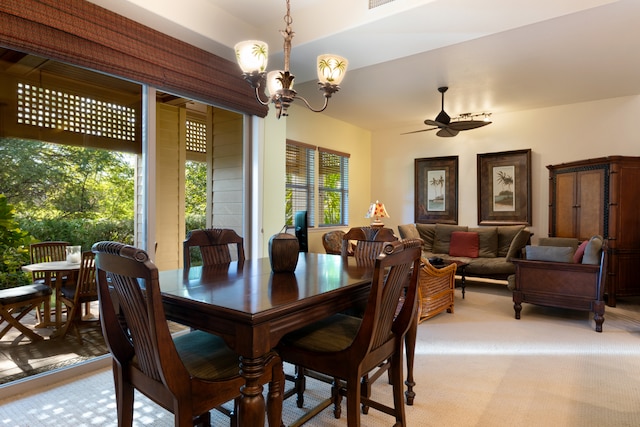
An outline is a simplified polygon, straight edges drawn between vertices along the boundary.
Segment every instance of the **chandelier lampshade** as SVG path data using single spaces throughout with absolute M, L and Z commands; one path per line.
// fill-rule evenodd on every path
M 315 110 L 304 97 L 298 96 L 293 87 L 294 76 L 289 70 L 291 47 L 291 43 L 294 33 L 291 26 L 292 20 L 290 13 L 290 0 L 286 0 L 287 11 L 284 18 L 286 29 L 280 31 L 284 38 L 284 70 L 266 72 L 268 60 L 268 45 L 264 42 L 257 40 L 248 40 L 235 44 L 236 58 L 245 79 L 254 89 L 257 101 L 263 105 L 273 103 L 276 108 L 277 118 L 288 115 L 288 108 L 294 100 L 299 99 L 312 111 L 317 112 L 325 111 L 329 98 L 340 89 L 339 85 L 346 74 L 348 63 L 346 59 L 336 55 L 324 54 L 319 56 L 317 61 L 318 85 L 324 96 L 324 105 Z M 259 88 L 266 83 L 266 93 L 269 98 L 265 102 L 261 99 Z

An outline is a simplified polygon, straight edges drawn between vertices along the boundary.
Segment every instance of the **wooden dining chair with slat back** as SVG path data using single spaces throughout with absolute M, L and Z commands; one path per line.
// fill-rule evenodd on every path
M 210 229 L 198 229 L 190 231 L 183 243 L 183 250 L 184 268 L 190 268 L 192 261 L 192 248 L 199 248 L 201 255 L 203 265 L 215 265 L 228 264 L 235 259 L 240 264 L 244 263 L 245 257 L 243 243 L 243 238 L 231 229 L 225 229 L 214 228 Z M 230 250 L 230 246 L 236 246 L 236 252 L 232 255 Z
M 385 244 L 398 240 L 391 229 L 385 228 L 377 228 L 366 226 L 352 228 L 346 233 L 342 232 L 341 256 L 350 256 L 354 257 L 359 265 L 364 266 L 374 267 L 375 261 L 382 251 Z M 296 403 L 299 408 L 304 407 L 304 392 L 306 388 L 306 376 L 325 382 L 331 382 L 332 379 L 316 372 L 306 370 L 304 367 L 296 366 L 296 370 L 295 375 L 287 375 L 287 379 L 294 381 L 294 388 L 288 391 L 285 395 L 287 398 L 296 393 L 297 398 Z M 368 372 L 363 377 L 363 389 L 368 396 L 370 394 L 371 384 L 391 365 L 385 364 L 381 370 L 373 373 L 373 377 L 369 378 Z M 354 307 L 347 312 L 360 318 L 364 312 L 365 307 Z M 368 408 L 364 407 L 363 410 L 366 414 Z
M 334 378 L 331 398 L 326 400 L 303 417 L 301 424 L 333 403 L 335 417 L 340 418 L 342 396 L 347 396 L 347 423 L 349 427 L 360 427 L 360 405 L 377 409 L 395 417 L 396 425 L 406 426 L 403 392 L 403 358 L 404 338 L 416 312 L 417 287 L 421 250 L 421 239 L 385 243 L 381 254 L 376 258 L 370 292 L 364 316 L 358 317 L 345 314 L 337 314 L 285 335 L 277 348 L 283 360 L 312 371 L 319 372 Z M 361 390 L 361 378 L 371 371 L 376 369 L 387 360 L 391 361 L 391 381 L 393 388 L 393 406 L 373 400 Z M 397 313 L 397 300 L 405 293 L 405 302 Z
M 46 241 L 44 242 L 34 243 L 29 246 L 30 255 L 30 260 L 31 264 L 56 261 L 64 261 L 66 258 L 66 247 L 70 245 L 69 242 L 61 241 Z M 32 279 L 34 283 L 45 283 L 45 272 L 32 272 Z
M 55 336 L 65 337 L 70 327 L 73 328 L 77 338 L 81 345 L 83 341 L 80 332 L 80 327 L 88 325 L 99 326 L 97 320 L 99 319 L 83 321 L 82 316 L 82 305 L 98 300 L 96 279 L 95 272 L 95 254 L 90 251 L 82 252 L 80 268 L 77 274 L 77 278 L 76 283 L 68 283 L 62 286 L 60 294 L 62 302 L 67 308 L 67 318 L 59 333 Z
M 144 250 L 115 242 L 97 242 L 91 250 L 95 253 L 101 322 L 106 343 L 112 355 L 118 417 L 118 426 L 131 426 L 133 417 L 134 388 L 174 414 L 174 426 L 210 425 L 210 411 L 229 401 L 236 401 L 246 380 L 239 374 L 239 356 L 227 346 L 223 338 L 198 330 L 172 337 L 166 318 L 161 295 L 158 270 Z M 262 384 L 270 383 L 267 398 L 267 418 L 271 427 L 281 427 L 282 402 L 281 395 L 284 378 L 281 359 L 272 351 L 265 359 L 266 369 L 258 380 Z
M 29 248 L 30 258 L 30 263 L 33 264 L 45 262 L 60 261 L 64 261 L 66 258 L 66 247 L 70 245 L 70 243 L 65 241 L 46 241 L 30 244 Z M 50 286 L 54 284 L 55 278 L 51 277 L 49 272 L 39 271 L 32 271 L 32 281 L 36 284 L 46 284 Z M 41 322 L 44 315 L 41 311 L 41 307 L 37 306 L 36 309 L 37 320 Z M 44 303 L 48 305 L 48 301 Z M 49 311 L 46 307 L 45 311 Z

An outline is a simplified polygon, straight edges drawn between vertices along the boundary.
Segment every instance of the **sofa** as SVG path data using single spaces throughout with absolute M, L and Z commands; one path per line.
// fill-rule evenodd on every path
M 523 248 L 530 243 L 531 233 L 529 229 L 523 225 L 469 227 L 460 225 L 440 224 L 408 224 L 398 226 L 400 238 L 419 238 L 423 239 L 422 254 L 423 258 L 441 258 L 445 260 L 458 260 L 469 264 L 465 269 L 465 276 L 505 280 L 511 275 L 515 275 L 515 266 L 509 259 L 521 257 Z

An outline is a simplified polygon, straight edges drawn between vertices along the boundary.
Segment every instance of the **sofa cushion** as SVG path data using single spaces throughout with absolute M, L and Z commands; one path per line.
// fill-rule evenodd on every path
M 509 251 L 511 243 L 516 236 L 521 230 L 526 227 L 523 225 L 518 225 L 514 226 L 501 226 L 497 227 L 498 235 L 498 242 L 497 257 L 506 257 Z
M 575 253 L 574 252 L 573 261 L 575 263 L 582 263 L 582 261 L 586 247 L 590 240 L 586 240 L 580 244 L 577 249 Z
M 460 256 L 473 258 L 477 258 L 479 253 L 479 235 L 475 232 L 468 232 L 456 231 L 451 233 L 451 238 L 450 242 L 449 255 L 454 256 Z
M 544 237 L 539 239 L 538 246 L 553 246 L 572 247 L 575 251 L 578 247 L 580 242 L 577 238 L 561 237 Z
M 573 255 L 574 251 L 572 247 L 546 246 L 536 246 L 526 245 L 526 260 L 532 260 L 543 261 L 573 263 Z
M 479 257 L 488 258 L 494 258 L 497 256 L 498 240 L 497 227 L 478 227 L 476 228 L 469 228 L 469 231 L 477 232 L 479 236 Z
M 415 226 L 419 234 L 419 236 L 423 241 L 423 249 L 429 251 L 433 251 L 434 240 L 435 236 L 435 224 L 416 224 Z
M 398 231 L 401 238 L 402 239 L 419 239 L 421 238 L 416 225 L 412 224 L 407 224 L 403 225 L 399 225 L 398 227 Z
M 524 228 L 514 237 L 512 241 L 508 252 L 506 258 L 507 261 L 509 261 L 513 258 L 520 258 L 522 249 L 526 246 L 530 238 L 531 234 L 528 228 Z
M 583 255 L 582 264 L 589 264 L 600 265 L 600 254 L 602 247 L 603 243 L 602 236 L 596 235 L 591 238 L 585 248 L 584 257 Z
M 433 245 L 433 252 L 435 253 L 448 254 L 450 245 L 451 235 L 454 231 L 467 231 L 469 227 L 463 226 L 444 224 L 436 224 L 435 229 L 435 235 Z

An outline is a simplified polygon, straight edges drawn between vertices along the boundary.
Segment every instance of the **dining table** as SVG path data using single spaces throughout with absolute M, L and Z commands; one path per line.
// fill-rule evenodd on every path
M 40 272 L 44 272 L 44 283 L 53 289 L 55 297 L 55 320 L 51 324 L 51 317 L 50 300 L 45 301 L 44 312 L 45 316 L 39 327 L 55 326 L 58 330 L 62 324 L 62 313 L 61 290 L 63 283 L 65 277 L 75 277 L 80 268 L 80 263 L 74 263 L 65 261 L 53 261 L 30 264 L 22 266 L 22 270 L 29 273 Z
M 374 268 L 359 264 L 354 258 L 326 254 L 301 252 L 294 272 L 273 273 L 268 258 L 246 260 L 242 263 L 232 262 L 227 265 L 160 271 L 159 278 L 165 312 L 168 320 L 221 336 L 229 346 L 239 354 L 239 371 L 245 380 L 238 406 L 238 419 L 241 426 L 264 426 L 265 408 L 262 385 L 258 381 L 265 368 L 265 357 L 278 343 L 284 334 L 360 304 L 365 305 L 368 298 Z

